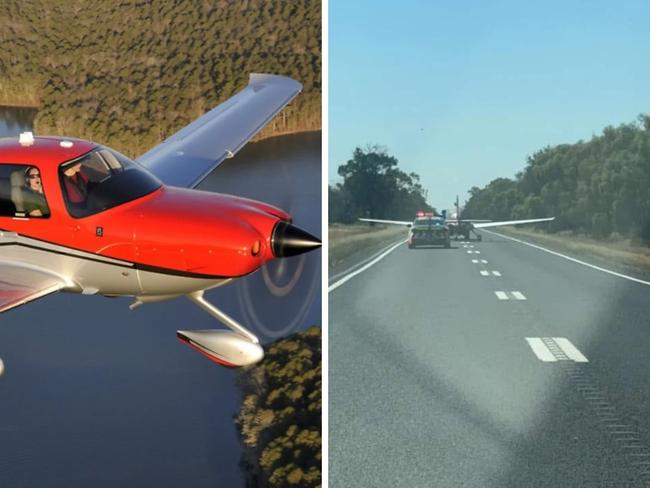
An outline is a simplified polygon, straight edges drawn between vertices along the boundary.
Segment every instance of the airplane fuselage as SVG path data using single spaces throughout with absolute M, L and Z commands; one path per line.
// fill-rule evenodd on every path
M 147 194 L 113 207 L 79 218 L 71 214 L 70 203 L 66 199 L 63 169 L 101 146 L 81 140 L 39 137 L 31 145 L 21 145 L 15 138 L 0 140 L 0 170 L 4 170 L 4 181 L 0 181 L 0 194 L 4 190 L 4 209 L 10 205 L 16 191 L 15 173 L 20 174 L 23 168 L 37 168 L 41 175 L 43 192 L 49 212 L 47 216 L 34 217 L 22 211 L 3 211 L 0 217 L 0 260 L 21 263 L 50 271 L 66 280 L 66 291 L 107 295 L 174 296 L 221 285 L 235 278 L 247 275 L 275 257 L 272 248 L 273 231 L 278 222 L 290 222 L 291 218 L 286 212 L 266 204 L 238 197 L 182 188 L 166 187 L 159 183 Z M 64 141 L 71 143 L 71 147 L 61 147 Z

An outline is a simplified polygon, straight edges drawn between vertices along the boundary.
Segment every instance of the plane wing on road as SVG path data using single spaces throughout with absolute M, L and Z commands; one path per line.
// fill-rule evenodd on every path
M 483 222 L 481 223 L 474 221 L 472 225 L 476 228 L 483 228 L 501 226 L 516 225 L 533 223 L 549 221 L 553 221 L 556 217 L 551 217 L 549 218 L 532 219 L 522 220 L 505 221 L 495 222 Z M 463 221 L 466 222 L 471 222 L 469 221 Z
M 378 223 L 393 224 L 398 225 L 411 226 L 413 223 L 413 221 L 399 221 L 387 220 L 375 219 L 359 218 L 358 220 L 366 222 Z
M 549 221 L 553 221 L 556 217 L 549 217 L 551 218 L 529 219 L 523 220 L 501 221 L 497 222 L 482 220 L 461 220 L 465 223 L 471 223 L 474 228 L 481 228 L 501 226 L 526 224 Z M 360 221 L 369 222 L 390 224 L 410 226 L 414 223 L 411 221 L 403 221 L 387 220 L 375 219 L 359 218 Z M 446 220 L 446 224 L 457 224 L 458 220 Z

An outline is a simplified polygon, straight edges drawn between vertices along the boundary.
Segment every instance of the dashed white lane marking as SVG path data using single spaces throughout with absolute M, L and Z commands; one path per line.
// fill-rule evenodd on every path
M 526 340 L 538 359 L 544 362 L 551 362 L 571 360 L 578 363 L 587 363 L 588 359 L 573 345 L 569 339 L 561 337 L 556 337 L 550 338 L 546 337 L 540 338 L 533 338 L 527 337 Z
M 571 261 L 602 272 L 638 283 L 650 286 L 650 282 L 646 281 L 626 275 L 579 260 L 534 244 L 508 236 L 496 232 L 483 229 L 483 231 L 526 245 L 531 247 Z
M 333 291 L 351 279 L 364 271 L 368 269 L 375 264 L 399 247 L 408 241 L 406 240 L 398 242 L 360 268 L 337 281 L 328 287 L 328 293 Z
M 541 361 L 546 362 L 556 362 L 557 360 L 551 352 L 544 343 L 541 338 L 525 338 L 534 353 Z
M 480 262 L 479 261 L 478 259 L 474 259 L 473 258 L 472 263 L 476 264 Z
M 486 260 L 482 259 L 479 261 L 483 264 L 487 264 L 489 262 Z
M 471 248 L 474 248 L 474 245 L 470 245 L 467 247 Z
M 491 273 L 493 276 L 500 277 L 501 275 L 502 274 L 498 271 L 495 271 L 481 270 L 480 273 L 483 276 L 490 276 Z
M 517 291 L 503 292 L 505 291 L 495 291 L 496 296 L 501 300 L 509 300 L 511 296 L 514 300 L 527 300 L 527 299 L 521 292 Z
M 472 254 L 475 252 L 471 250 L 469 250 L 468 249 L 467 254 Z
M 480 251 L 475 250 L 474 253 L 475 254 L 480 254 Z
M 553 339 L 569 358 L 574 360 L 576 362 L 586 363 L 588 360 L 567 338 L 555 337 Z

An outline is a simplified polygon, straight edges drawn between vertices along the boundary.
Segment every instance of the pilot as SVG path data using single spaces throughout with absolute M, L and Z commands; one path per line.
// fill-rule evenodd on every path
M 31 166 L 25 172 L 26 183 L 27 189 L 24 194 L 24 209 L 27 214 L 32 217 L 48 217 L 50 214 L 48 206 L 44 196 L 40 172 L 38 168 Z
M 88 177 L 81 171 L 81 163 L 77 163 L 67 167 L 64 171 L 65 178 L 63 180 L 68 199 L 71 203 L 82 203 L 86 200 L 87 194 Z

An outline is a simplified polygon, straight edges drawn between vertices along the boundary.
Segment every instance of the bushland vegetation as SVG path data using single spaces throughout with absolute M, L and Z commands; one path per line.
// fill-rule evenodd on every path
M 427 192 L 422 186 L 418 175 L 414 173 L 406 173 L 398 168 L 398 160 L 381 147 L 373 146 L 365 149 L 357 147 L 354 151 L 351 159 L 338 168 L 338 174 L 343 178 L 343 182 L 329 188 L 329 222 L 351 223 L 359 217 L 406 220 L 413 219 L 418 210 L 432 210 L 426 202 Z
M 629 239 L 650 245 L 650 115 L 641 115 L 638 121 L 604 129 L 602 133 L 586 141 L 543 148 L 528 158 L 525 168 L 513 178 L 497 178 L 483 188 L 473 187 L 463 214 L 464 218 L 490 218 L 496 220 L 505 220 L 555 216 L 556 220 L 543 226 L 551 232 L 567 231 L 595 238 Z
M 247 487 L 321 487 L 321 413 L 322 409 L 321 344 L 321 328 L 313 327 L 305 331 L 279 341 L 266 349 L 266 356 L 260 364 L 241 371 L 239 381 L 243 396 L 243 405 L 236 422 L 244 443 L 242 465 L 246 474 Z
M 321 128 L 321 2 L 317 0 L 282 1 L 252 0 L 233 1 L 225 0 L 79 0 L 64 2 L 57 0 L 4 0 L 0 12 L 0 104 L 39 106 L 34 130 L 39 134 L 58 134 L 81 137 L 110 145 L 133 157 L 141 154 L 244 87 L 251 72 L 267 72 L 291 76 L 303 84 L 305 90 L 262 132 L 261 137 Z

